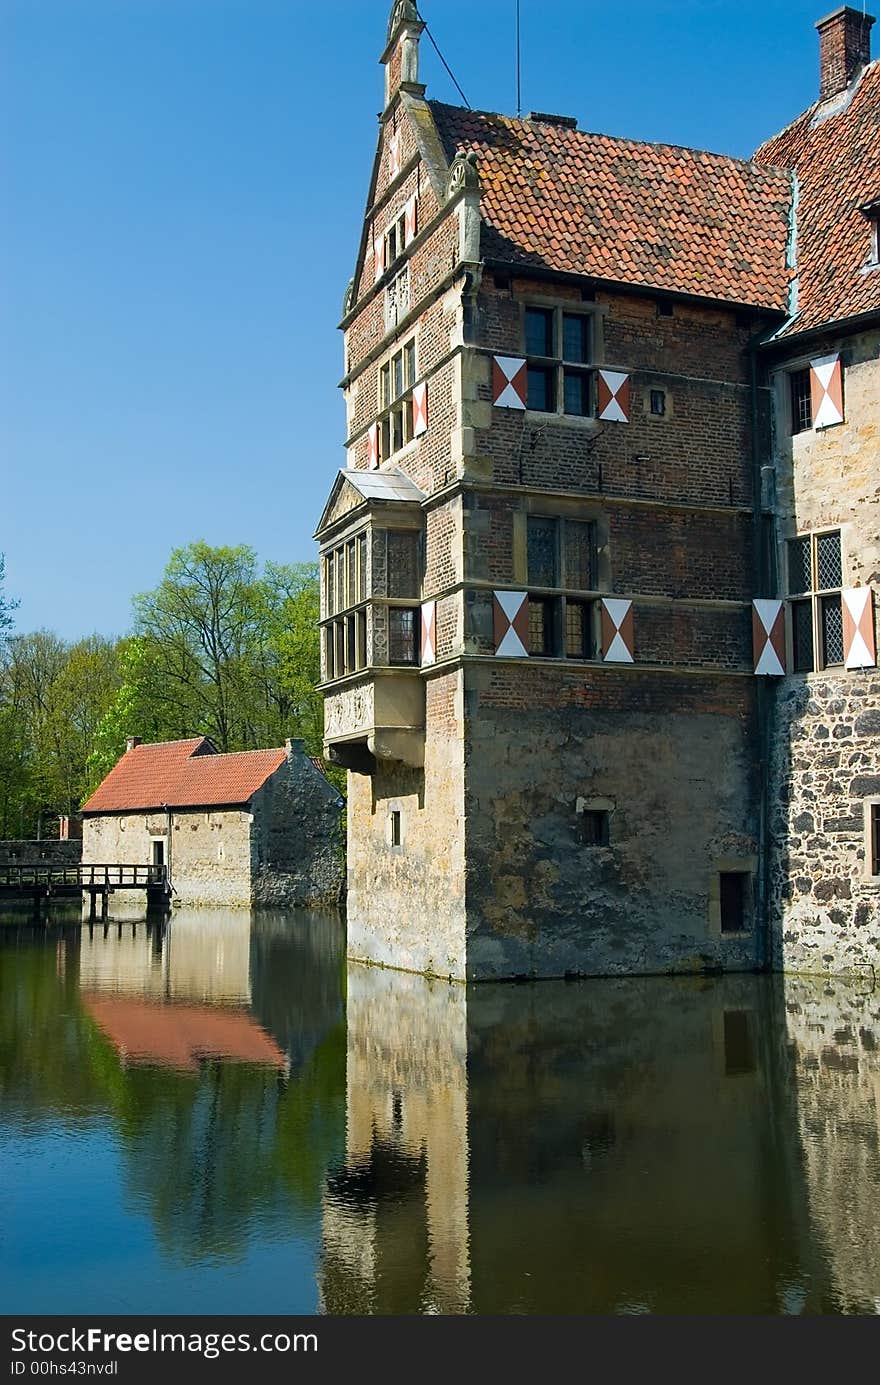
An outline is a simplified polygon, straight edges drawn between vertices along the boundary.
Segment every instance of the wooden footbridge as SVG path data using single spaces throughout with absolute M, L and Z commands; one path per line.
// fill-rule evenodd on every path
M 165 911 L 169 905 L 171 889 L 166 864 L 82 864 L 74 865 L 52 864 L 44 861 L 36 863 L 19 862 L 0 866 L 0 900 L 31 899 L 37 913 L 45 901 L 80 896 L 89 896 L 89 921 L 98 919 L 98 904 L 100 899 L 100 919 L 108 918 L 110 896 L 118 891 L 142 890 L 146 892 L 148 912 Z

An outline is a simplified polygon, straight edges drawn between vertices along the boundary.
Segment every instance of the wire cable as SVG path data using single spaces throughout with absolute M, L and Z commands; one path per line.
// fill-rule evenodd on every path
M 424 25 L 424 29 L 442 64 L 454 85 L 461 98 L 468 110 L 472 108 L 446 60 L 438 46 L 428 25 L 423 16 L 419 12 L 419 17 Z

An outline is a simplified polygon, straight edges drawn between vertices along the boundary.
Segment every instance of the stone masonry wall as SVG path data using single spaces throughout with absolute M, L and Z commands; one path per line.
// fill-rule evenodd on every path
M 174 810 L 171 815 L 171 832 L 169 841 L 167 815 L 161 811 L 84 818 L 83 862 L 144 864 L 152 861 L 152 839 L 159 836 L 167 842 L 165 851 L 176 904 L 207 904 L 246 908 L 251 902 L 250 811 L 226 808 L 222 810 Z M 143 902 L 140 891 L 124 891 L 115 896 L 111 907 L 114 913 L 140 907 Z
M 0 868 L 9 865 L 42 863 L 50 865 L 69 866 L 79 865 L 82 855 L 82 839 L 70 839 L 60 840 L 55 838 L 35 840 L 0 840 Z
M 350 957 L 408 970 L 465 979 L 465 947 L 464 833 L 462 819 L 464 797 L 463 675 L 458 671 L 431 677 L 426 684 L 426 733 L 424 770 L 414 769 L 389 761 L 380 762 L 373 777 L 349 773 L 348 822 L 348 949 Z M 391 812 L 400 813 L 401 845 L 393 846 L 391 836 Z
M 251 860 L 253 903 L 281 908 L 339 904 L 345 876 L 341 796 L 300 748 L 292 750 L 285 764 L 271 777 L 253 799 L 252 856 Z
M 833 669 L 788 675 L 776 686 L 771 745 L 771 859 L 775 965 L 793 971 L 875 973 L 880 967 L 880 876 L 871 876 L 865 824 L 871 798 L 880 803 L 880 673 L 876 670 Z M 774 471 L 781 596 L 787 593 L 786 541 L 794 536 L 825 529 L 841 529 L 843 587 L 870 585 L 874 589 L 875 642 L 880 645 L 880 336 L 877 331 L 843 339 L 829 338 L 812 344 L 808 352 L 785 362 L 774 377 L 775 422 Z M 844 423 L 829 428 L 790 434 L 787 372 L 831 351 L 840 351 L 843 368 Z
M 880 673 L 867 671 L 785 679 L 777 693 L 770 768 L 772 807 L 770 826 L 772 847 L 771 908 L 775 926 L 773 960 L 780 969 L 806 973 L 847 972 L 880 973 L 880 876 L 871 876 L 866 837 L 866 805 L 872 797 L 880 803 Z
M 754 778 L 749 744 L 752 686 L 745 680 L 668 680 L 632 672 L 560 673 L 546 667 L 494 669 L 485 665 L 468 668 L 466 790 L 468 970 L 470 977 L 590 975 L 755 967 L 763 942 L 754 916 L 747 931 L 721 935 L 717 900 L 718 872 L 746 869 L 751 891 L 757 850 Z M 579 802 L 609 811 L 609 844 L 595 847 L 584 842 Z

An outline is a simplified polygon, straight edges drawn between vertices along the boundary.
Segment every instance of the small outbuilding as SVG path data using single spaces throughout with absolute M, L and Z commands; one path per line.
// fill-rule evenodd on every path
M 345 876 L 342 798 L 298 740 L 288 740 L 284 748 L 220 754 L 208 737 L 146 745 L 130 737 L 126 753 L 82 807 L 84 864 L 154 864 L 166 866 L 175 903 L 246 907 L 254 905 L 297 906 L 339 903 Z

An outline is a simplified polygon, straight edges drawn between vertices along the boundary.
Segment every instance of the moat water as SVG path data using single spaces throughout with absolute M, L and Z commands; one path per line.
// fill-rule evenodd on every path
M 169 926 L 30 924 L 21 916 L 0 919 L 0 1301 L 6 1314 L 35 1313 L 728 1313 L 880 1313 L 880 993 L 869 988 L 791 977 L 659 978 L 460 987 L 346 963 L 343 928 L 327 916 L 177 912 Z

